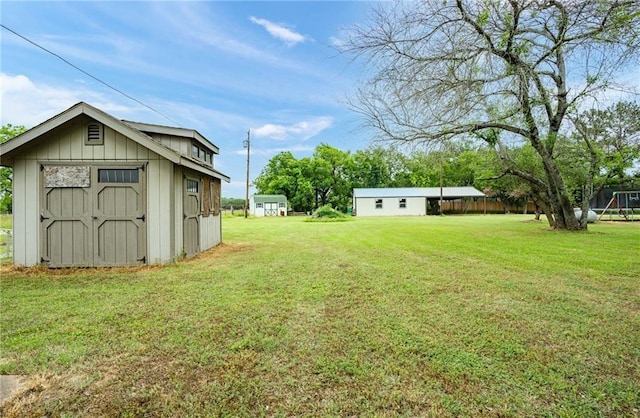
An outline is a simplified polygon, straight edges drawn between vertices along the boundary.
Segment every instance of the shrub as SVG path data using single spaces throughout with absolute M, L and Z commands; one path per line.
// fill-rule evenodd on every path
M 329 218 L 333 219 L 340 218 L 345 218 L 348 216 L 337 210 L 332 208 L 331 205 L 326 205 L 317 209 L 314 213 L 312 217 L 315 218 Z

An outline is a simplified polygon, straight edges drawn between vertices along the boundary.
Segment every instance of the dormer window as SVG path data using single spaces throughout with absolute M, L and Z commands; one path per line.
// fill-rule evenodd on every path
M 206 163 L 210 165 L 212 165 L 212 153 L 204 148 L 200 146 L 197 144 L 192 144 L 191 154 L 192 158 L 199 160 Z

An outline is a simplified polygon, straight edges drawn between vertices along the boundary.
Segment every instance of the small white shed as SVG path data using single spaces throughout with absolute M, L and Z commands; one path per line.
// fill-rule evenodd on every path
M 427 214 L 429 201 L 435 202 L 441 198 L 448 201 L 469 198 L 477 198 L 482 197 L 486 195 L 473 187 L 435 187 L 419 188 L 356 188 L 353 192 L 353 208 L 355 216 L 419 216 Z
M 252 195 L 249 202 L 250 210 L 250 214 L 257 217 L 272 216 L 287 216 L 287 199 L 285 195 Z
M 219 154 L 219 149 L 195 130 L 119 120 L 88 104 L 81 102 L 0 146 L 0 165 L 13 167 L 13 198 L 14 264 L 25 266 L 44 264 L 50 267 L 124 266 L 167 263 L 183 256 L 191 256 L 219 244 L 222 240 L 220 207 L 221 181 L 230 182 L 228 177 L 214 169 L 214 155 Z

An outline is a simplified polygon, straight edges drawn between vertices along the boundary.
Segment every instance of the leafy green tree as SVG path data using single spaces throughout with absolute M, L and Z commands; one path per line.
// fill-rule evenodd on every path
M 335 208 L 344 211 L 351 205 L 351 198 L 352 186 L 348 176 L 349 169 L 352 165 L 352 158 L 350 152 L 345 152 L 325 144 L 321 144 L 316 147 L 312 156 L 298 160 L 289 152 L 282 152 L 271 159 L 254 182 L 258 193 L 263 194 L 285 194 L 295 211 L 309 212 L 321 206 L 329 204 Z
M 305 161 L 296 159 L 291 152 L 286 151 L 278 154 L 269 160 L 266 166 L 261 173 L 254 181 L 258 194 L 282 194 L 286 196 L 293 210 L 298 211 L 309 211 L 313 209 L 313 191 L 308 179 L 304 178 L 305 165 Z
M 559 160 L 569 188 L 575 197 L 575 203 L 581 207 L 583 216 L 580 222 L 585 223 L 590 201 L 607 185 L 624 181 L 634 167 L 638 167 L 640 160 L 640 106 L 633 102 L 619 102 L 602 110 L 596 109 L 588 110 L 570 118 L 575 128 L 572 135 L 558 142 Z
M 313 187 L 316 199 L 315 208 L 329 204 L 334 208 L 344 211 L 351 206 L 351 192 L 352 188 L 346 176 L 347 172 L 347 168 L 351 163 L 351 156 L 349 152 L 342 151 L 323 143 L 317 146 L 310 160 L 308 161 L 306 175 Z
M 0 212 L 12 212 L 12 169 L 7 167 L 0 167 Z M 27 130 L 24 126 L 19 125 L 15 126 L 11 124 L 5 124 L 0 129 L 0 143 L 3 143 L 16 136 L 19 135 Z
M 378 146 L 356 151 L 352 156 L 351 164 L 347 166 L 347 177 L 353 188 L 369 188 L 392 187 L 396 187 L 398 182 L 406 173 L 406 156 L 393 147 L 385 148 Z
M 278 154 L 271 158 L 259 176 L 253 181 L 257 189 L 259 194 L 284 194 L 289 198 L 295 194 L 296 180 L 300 174 L 300 166 L 299 161 L 295 158 L 291 152 L 286 151 Z
M 372 14 L 371 24 L 354 27 L 344 49 L 355 54 L 372 68 L 371 76 L 351 101 L 352 109 L 364 116 L 364 125 L 375 130 L 383 140 L 402 143 L 436 145 L 449 144 L 473 133 L 495 148 L 500 155 L 502 170 L 525 181 L 549 203 L 548 221 L 555 229 L 578 230 L 587 228 L 574 217 L 572 197 L 559 163 L 557 144 L 563 130 L 568 128 L 567 116 L 574 114 L 587 100 L 608 89 L 617 73 L 637 64 L 640 58 L 640 3 L 636 1 L 528 1 L 425 0 L 417 2 L 378 3 Z M 532 175 L 513 158 L 509 158 L 510 149 L 529 143 L 542 169 L 541 175 Z

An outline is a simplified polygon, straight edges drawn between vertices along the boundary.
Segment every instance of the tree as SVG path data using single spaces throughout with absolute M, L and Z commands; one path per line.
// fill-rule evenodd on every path
M 359 150 L 354 153 L 352 157 L 351 162 L 346 168 L 346 173 L 350 183 L 353 188 L 368 188 L 389 187 L 392 181 L 393 175 L 393 169 L 390 163 L 389 152 L 381 147 L 376 147 L 363 150 Z
M 7 167 L 0 167 L 0 212 L 10 212 L 12 209 L 12 169 Z M 27 130 L 24 126 L 14 126 L 11 124 L 5 124 L 0 129 L 0 143 L 3 143 Z
M 374 9 L 371 25 L 352 29 L 344 50 L 364 59 L 371 69 L 371 77 L 351 100 L 352 108 L 363 115 L 367 127 L 374 128 L 382 139 L 404 143 L 432 146 L 448 143 L 457 138 L 474 136 L 494 147 L 501 158 L 503 172 L 516 176 L 527 182 L 548 205 L 550 225 L 558 229 L 579 230 L 587 227 L 575 219 L 571 196 L 557 160 L 556 144 L 569 115 L 591 98 L 610 87 L 617 72 L 638 61 L 640 45 L 640 7 L 638 1 L 615 1 L 589 0 L 566 2 L 554 0 L 479 0 L 426 0 L 417 2 L 383 4 Z M 533 175 L 522 169 L 509 156 L 510 147 L 529 143 L 542 167 L 542 175 Z
M 307 212 L 330 203 L 335 208 L 345 211 L 350 206 L 351 198 L 351 185 L 347 177 L 347 169 L 351 164 L 351 156 L 349 152 L 342 151 L 325 144 L 321 144 L 316 147 L 312 156 L 298 160 L 289 152 L 283 152 L 273 157 L 254 182 L 259 194 L 284 194 L 291 204 L 294 210 Z
M 351 160 L 351 156 L 349 152 L 342 151 L 323 143 L 316 147 L 312 157 L 308 160 L 307 169 L 305 175 L 313 187 L 316 199 L 315 204 L 315 208 L 330 204 L 335 208 L 344 211 L 351 206 L 351 184 L 347 181 L 346 172 Z
M 294 211 L 309 211 L 313 209 L 313 190 L 308 180 L 304 177 L 303 172 L 305 169 L 305 162 L 295 158 L 291 152 L 286 151 L 278 154 L 271 158 L 259 176 L 255 179 L 254 184 L 259 194 L 282 194 L 286 196 Z
M 632 102 L 619 102 L 603 110 L 595 109 L 588 110 L 570 118 L 575 128 L 572 135 L 559 143 L 560 152 L 559 156 L 563 169 L 567 173 L 568 185 L 577 197 L 576 202 L 582 209 L 582 217 L 581 222 L 585 224 L 590 201 L 601 191 L 603 187 L 613 182 L 623 181 L 629 170 L 640 163 L 640 106 Z

